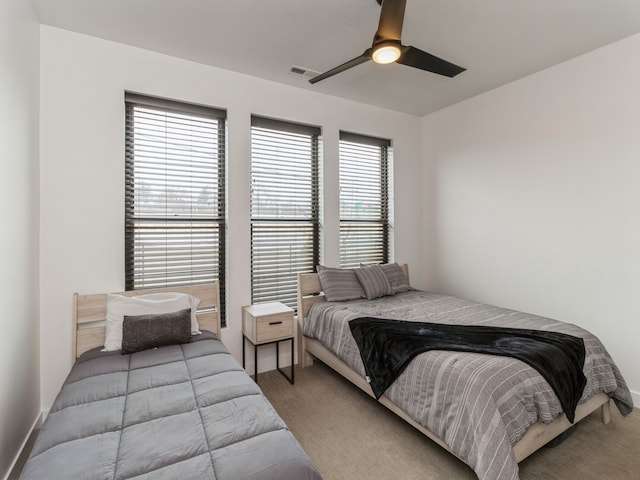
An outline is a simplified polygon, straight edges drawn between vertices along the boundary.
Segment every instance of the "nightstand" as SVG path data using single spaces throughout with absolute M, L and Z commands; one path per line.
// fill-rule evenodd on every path
M 279 302 L 272 302 L 247 306 L 243 307 L 242 315 L 243 323 L 242 327 L 243 337 L 243 369 L 245 365 L 245 344 L 247 340 L 254 346 L 254 364 L 255 380 L 258 384 L 258 346 L 276 343 L 276 368 L 290 383 L 294 385 L 294 313 L 292 309 Z M 279 343 L 288 339 L 291 343 L 291 374 L 289 377 L 279 366 Z

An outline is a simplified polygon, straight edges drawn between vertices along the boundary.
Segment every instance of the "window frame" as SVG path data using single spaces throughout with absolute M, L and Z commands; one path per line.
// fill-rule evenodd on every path
M 362 263 L 388 263 L 391 258 L 391 201 L 390 186 L 392 154 L 392 140 L 344 131 L 339 131 L 339 186 L 340 196 L 339 219 L 339 237 L 340 264 L 341 268 L 358 266 Z M 375 161 L 379 161 L 380 171 L 380 186 L 378 198 L 380 205 L 379 216 L 372 218 L 345 217 L 343 193 L 345 189 L 344 182 L 343 166 L 345 162 L 342 149 L 347 148 L 347 144 L 356 145 L 360 144 L 365 147 L 375 147 L 379 149 L 379 155 Z M 368 225 L 377 224 L 381 226 L 381 236 L 380 240 L 381 252 L 377 256 L 374 251 L 369 255 L 356 255 L 356 260 L 351 260 L 348 251 L 348 245 L 344 245 L 343 236 L 347 224 L 355 228 L 359 223 L 365 231 Z M 352 151 L 357 147 L 351 146 Z
M 256 251 L 258 244 L 256 235 L 259 228 L 268 225 L 284 227 L 284 224 L 295 225 L 310 225 L 312 253 L 308 260 L 309 268 L 295 271 L 295 276 L 299 273 L 312 273 L 320 261 L 320 159 L 321 143 L 321 128 L 293 122 L 252 115 L 251 120 L 251 146 L 250 179 L 251 184 L 250 203 L 251 264 L 251 302 L 279 301 L 297 310 L 297 292 L 287 288 L 288 296 L 278 294 L 258 294 L 257 290 L 264 285 L 257 280 L 261 268 L 256 267 Z M 309 178 L 311 186 L 309 212 L 309 218 L 290 218 L 274 216 L 268 217 L 255 215 L 254 180 L 254 160 L 255 138 L 258 128 L 261 136 L 269 135 L 266 131 L 273 131 L 280 135 L 291 134 L 297 136 L 309 136 L 310 148 L 309 160 L 310 164 Z M 292 279 L 294 286 L 296 279 Z
M 222 326 L 226 326 L 226 185 L 226 110 L 129 92 L 125 92 L 125 217 L 124 221 L 125 235 L 125 291 L 141 290 L 166 286 L 194 285 L 217 281 L 220 288 L 220 314 Z M 179 216 L 167 214 L 163 217 L 159 215 L 146 216 L 135 215 L 135 166 L 134 133 L 135 123 L 134 112 L 136 108 L 155 110 L 163 113 L 189 116 L 195 118 L 213 119 L 217 121 L 215 149 L 217 202 L 215 210 L 217 214 L 212 216 Z M 195 225 L 215 224 L 217 237 L 217 278 L 203 281 L 171 281 L 170 277 L 164 277 L 164 281 L 155 282 L 154 285 L 142 286 L 135 280 L 139 277 L 136 262 L 145 258 L 137 255 L 135 245 L 136 227 L 142 221 L 155 221 L 169 223 L 187 223 Z M 192 233 L 187 238 L 193 238 Z M 168 226 L 167 231 L 172 230 Z

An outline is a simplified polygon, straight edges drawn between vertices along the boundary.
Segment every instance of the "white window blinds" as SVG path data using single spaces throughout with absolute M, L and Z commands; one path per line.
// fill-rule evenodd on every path
M 219 281 L 222 299 L 224 299 L 225 229 L 225 111 L 126 93 L 125 228 L 125 271 L 126 290 L 195 284 Z
M 340 215 L 340 263 L 342 267 L 357 267 L 361 263 L 384 263 L 389 261 L 389 203 L 388 172 L 389 158 L 391 154 L 390 141 L 346 132 L 340 132 L 339 153 Z
M 251 267 L 252 303 L 279 301 L 295 309 L 297 302 L 297 273 L 313 272 L 319 261 L 319 206 L 318 165 L 320 134 L 320 128 L 253 116 L 252 120 L 251 141 Z

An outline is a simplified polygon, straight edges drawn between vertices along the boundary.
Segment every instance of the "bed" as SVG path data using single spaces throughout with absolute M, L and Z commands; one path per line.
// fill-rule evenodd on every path
M 171 288 L 169 296 L 176 292 L 200 299 L 196 315 L 201 334 L 191 335 L 191 307 L 179 314 L 188 336 L 186 342 L 145 349 L 141 347 L 131 353 L 100 350 L 109 343 L 104 324 L 109 318 L 106 305 L 115 297 L 104 295 L 74 295 L 73 355 L 75 363 L 54 403 L 40 432 L 21 476 L 22 480 L 89 479 L 240 479 L 302 479 L 317 480 L 321 477 L 308 457 L 257 386 L 219 340 L 218 284 L 209 284 L 191 287 Z M 128 328 L 135 322 L 150 322 L 148 315 L 135 315 L 133 320 L 124 316 L 122 350 L 130 347 Z M 169 288 L 120 293 L 124 298 L 152 294 L 166 295 Z
M 470 466 L 481 480 L 518 480 L 518 463 L 571 427 L 571 423 L 559 405 L 558 399 L 538 372 L 516 359 L 479 354 L 444 351 L 431 351 L 417 355 L 378 401 Z M 532 315 L 414 289 L 374 299 L 354 299 L 343 301 L 327 301 L 318 274 L 301 274 L 298 278 L 299 331 L 299 356 L 303 366 L 309 366 L 316 357 L 373 397 L 360 353 L 348 325 L 351 320 L 368 317 L 450 324 L 503 326 L 560 332 L 583 338 L 586 352 L 584 371 L 587 382 L 575 412 L 575 423 L 598 409 L 602 410 L 603 423 L 609 423 L 611 399 L 624 416 L 634 408 L 631 395 L 619 371 L 598 339 L 588 332 L 576 326 Z M 402 267 L 408 285 L 408 267 Z

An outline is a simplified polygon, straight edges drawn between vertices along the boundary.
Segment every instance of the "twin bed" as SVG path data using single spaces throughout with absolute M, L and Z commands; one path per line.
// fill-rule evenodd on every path
M 518 463 L 572 426 L 551 387 L 536 370 L 514 358 L 473 353 L 433 350 L 417 355 L 378 401 L 473 468 L 480 480 L 518 480 Z M 410 289 L 378 298 L 326 301 L 324 289 L 318 274 L 301 274 L 298 279 L 299 331 L 299 358 L 304 366 L 309 365 L 315 356 L 367 393 L 373 396 L 359 349 L 350 330 L 349 321 L 369 317 L 452 325 L 492 326 L 559 332 L 584 339 L 585 350 L 584 371 L 586 383 L 574 415 L 576 422 L 600 408 L 606 424 L 609 420 L 611 398 L 624 416 L 634 408 L 631 395 L 618 369 L 598 339 L 579 327 L 549 319 L 442 295 Z M 402 269 L 409 282 L 406 264 Z M 349 288 L 342 282 L 341 291 Z
M 197 318 L 202 334 L 192 336 L 187 324 L 188 342 L 145 349 L 126 354 L 119 351 L 100 352 L 105 341 L 104 321 L 107 316 L 107 295 L 74 295 L 74 365 L 53 405 L 37 439 L 21 478 L 25 480 L 124 479 L 200 479 L 204 480 L 271 479 L 320 480 L 320 476 L 308 457 L 256 385 L 219 340 L 218 284 L 169 289 L 200 299 Z M 163 293 L 167 290 L 144 290 L 119 294 L 127 297 Z

